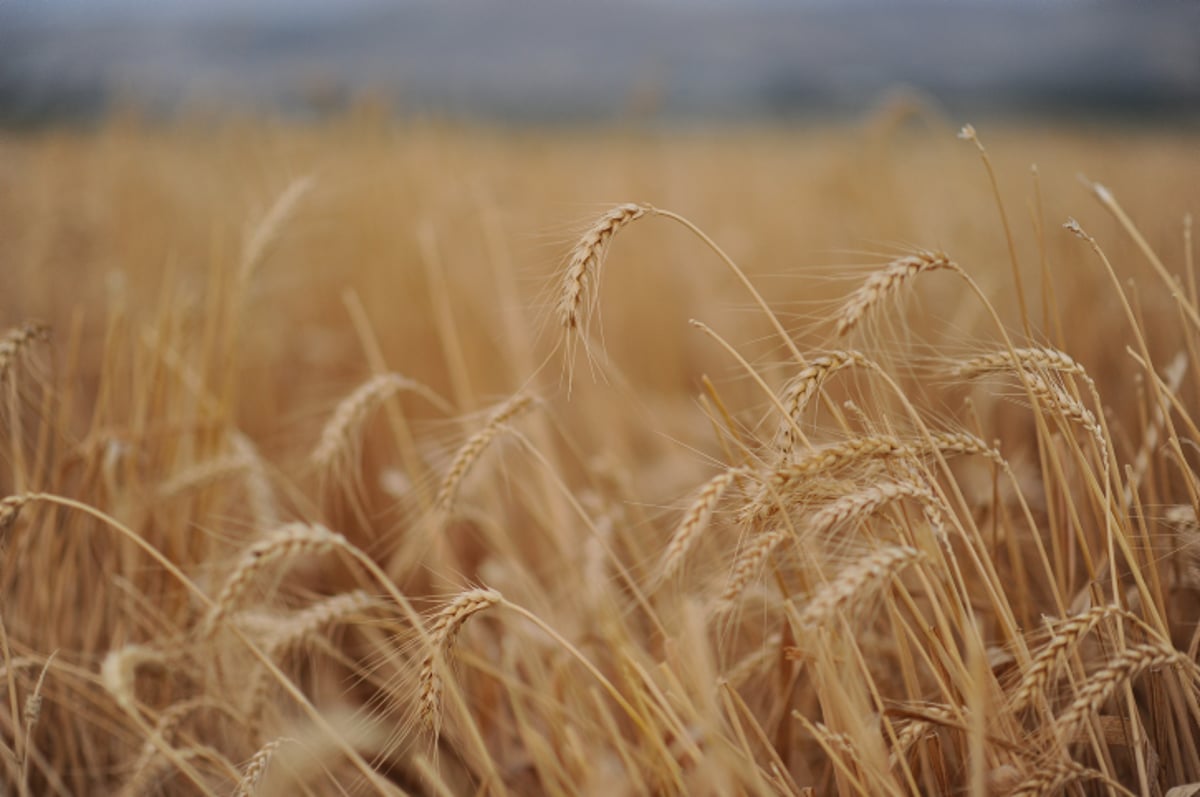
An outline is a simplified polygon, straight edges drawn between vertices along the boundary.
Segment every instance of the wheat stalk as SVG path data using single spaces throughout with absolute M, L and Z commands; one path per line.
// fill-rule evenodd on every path
M 245 553 L 225 583 L 204 623 L 203 636 L 207 638 L 212 636 L 218 626 L 238 605 L 254 578 L 263 568 L 281 560 L 299 556 L 325 553 L 335 548 L 345 548 L 349 545 L 343 536 L 317 524 L 289 523 L 275 530 L 251 546 Z
M 597 279 L 606 248 L 615 234 L 622 228 L 645 215 L 651 209 L 646 206 L 633 203 L 626 203 L 617 206 L 605 213 L 585 232 L 572 251 L 564 277 L 558 309 L 561 324 L 569 331 L 577 330 L 584 325 L 583 310 L 590 284 Z
M 470 617 L 499 603 L 504 600 L 498 591 L 486 588 L 478 588 L 461 593 L 435 616 L 428 630 L 430 650 L 422 663 L 419 674 L 418 699 L 421 721 L 435 739 L 439 736 L 441 721 L 442 676 L 439 671 L 451 653 L 457 636 L 463 625 Z
M 435 502 L 437 507 L 443 511 L 451 509 L 458 490 L 466 474 L 487 447 L 503 430 L 507 422 L 527 411 L 534 404 L 534 396 L 522 393 L 518 393 L 500 406 L 490 417 L 484 427 L 469 438 L 455 454 L 439 489 Z
M 959 267 L 942 252 L 922 251 L 894 260 L 882 269 L 871 274 L 859 289 L 855 291 L 840 310 L 837 322 L 837 336 L 843 336 L 852 330 L 872 308 L 882 301 L 897 294 L 907 282 L 919 274 L 940 269 L 959 271 Z

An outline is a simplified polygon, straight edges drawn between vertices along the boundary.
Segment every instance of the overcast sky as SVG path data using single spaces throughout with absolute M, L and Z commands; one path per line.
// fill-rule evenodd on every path
M 545 0 L 0 0 L 0 115 L 38 114 L 56 108 L 101 108 L 116 93 L 165 106 L 193 99 L 301 109 L 315 97 L 326 111 L 366 90 L 393 99 L 405 110 L 515 118 L 606 118 L 626 112 L 631 103 L 652 95 L 657 108 L 668 114 L 731 116 L 863 110 L 899 84 L 915 88 L 953 109 L 1022 108 L 1035 112 L 1114 108 L 1126 113 L 1200 110 L 1200 0 L 627 0 L 593 3 Z

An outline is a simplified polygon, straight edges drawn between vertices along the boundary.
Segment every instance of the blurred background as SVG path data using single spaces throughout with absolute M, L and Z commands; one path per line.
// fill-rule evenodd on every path
M 1200 3 L 1189 0 L 1010 0 L 1006 2 L 910 0 L 700 0 L 621 0 L 589 4 L 528 0 L 437 2 L 430 0 L 157 0 L 0 0 L 0 123 L 10 126 L 93 120 L 114 107 L 134 106 L 151 115 L 213 110 L 276 114 L 291 118 L 322 117 L 365 104 L 395 115 L 540 124 L 555 123 L 803 120 L 856 114 L 899 91 L 955 114 L 1191 123 L 1200 116 Z

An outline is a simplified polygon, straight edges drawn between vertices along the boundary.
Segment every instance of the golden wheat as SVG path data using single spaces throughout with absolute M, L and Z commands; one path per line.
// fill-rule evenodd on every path
M 496 590 L 480 588 L 461 593 L 437 614 L 430 625 L 428 632 L 430 649 L 422 663 L 419 676 L 418 697 L 421 721 L 435 739 L 438 735 L 441 725 L 441 710 L 443 683 L 441 671 L 453 649 L 456 638 L 464 623 L 472 616 L 501 602 L 503 597 Z
M 272 531 L 247 549 L 226 581 L 204 621 L 203 632 L 204 637 L 211 637 L 224 619 L 235 610 L 256 576 L 265 568 L 277 562 L 301 556 L 322 554 L 338 548 L 347 548 L 348 544 L 344 537 L 321 526 L 301 523 L 290 523 Z
M 898 294 L 907 282 L 919 274 L 944 269 L 958 271 L 959 267 L 943 252 L 922 251 L 894 260 L 882 269 L 872 274 L 841 308 L 838 314 L 836 332 L 837 336 L 844 336 L 857 326 L 866 315 L 878 304 Z
M 893 546 L 874 551 L 839 572 L 807 601 L 799 616 L 798 626 L 806 632 L 812 633 L 829 622 L 837 615 L 848 615 L 871 596 L 902 569 L 922 559 L 920 551 L 908 546 Z
M 13 368 L 28 348 L 35 342 L 45 342 L 49 340 L 50 328 L 46 325 L 34 322 L 29 322 L 20 327 L 8 331 L 0 340 L 0 383 L 6 382 Z
M 748 468 L 731 468 L 715 476 L 706 483 L 686 512 L 667 545 L 661 570 L 660 579 L 665 580 L 670 578 L 678 572 L 690 550 L 706 527 L 717 505 L 728 488 L 738 479 L 748 474 Z
M 1054 732 L 1057 739 L 1068 744 L 1077 738 L 1084 727 L 1113 696 L 1118 688 L 1151 668 L 1172 666 L 1183 670 L 1182 674 L 1194 683 L 1196 666 L 1185 654 L 1159 642 L 1134 645 L 1120 651 L 1107 661 L 1103 668 L 1090 675 L 1087 681 L 1078 689 L 1072 702 L 1057 719 L 1054 726 Z
M 435 502 L 439 509 L 445 511 L 452 507 L 461 484 L 467 473 L 492 441 L 503 431 L 507 423 L 525 412 L 535 404 L 535 397 L 524 393 L 518 393 L 495 410 L 483 428 L 470 437 L 455 454 L 438 491 Z
M 615 207 L 603 215 L 585 232 L 572 251 L 564 276 L 558 311 L 561 324 L 569 331 L 575 331 L 586 324 L 583 306 L 587 300 L 588 287 L 597 280 L 605 252 L 610 241 L 619 230 L 645 215 L 650 210 L 646 206 L 627 202 Z
M 795 430 L 801 422 L 804 411 L 829 377 L 846 367 L 867 365 L 868 361 L 859 351 L 834 351 L 812 359 L 783 389 L 782 404 L 788 414 L 782 419 L 776 437 L 778 450 L 787 457 L 791 455 L 797 442 L 795 438 Z

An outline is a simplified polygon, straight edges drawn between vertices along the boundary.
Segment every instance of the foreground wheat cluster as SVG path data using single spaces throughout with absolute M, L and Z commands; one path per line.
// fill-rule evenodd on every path
M 1172 225 L 1184 247 L 1145 233 L 1109 189 L 1091 182 L 1072 201 L 1099 210 L 1104 246 L 1080 222 L 1045 217 L 1038 183 L 1030 242 L 998 191 L 978 207 L 996 247 L 909 249 L 803 283 L 800 296 L 776 297 L 691 216 L 646 203 L 616 204 L 584 229 L 533 312 L 476 324 L 497 302 L 521 304 L 501 222 L 476 187 L 465 192 L 492 260 L 488 289 L 450 278 L 448 234 L 413 212 L 411 268 L 389 264 L 394 294 L 339 285 L 368 277 L 315 266 L 322 257 L 370 258 L 370 250 L 288 239 L 332 210 L 328 176 L 292 182 L 225 246 L 195 261 L 183 254 L 156 277 L 155 302 L 139 302 L 110 274 L 81 310 L 60 296 L 39 321 L 17 319 L 0 343 L 3 571 L 0 637 L 6 699 L 0 702 L 3 794 L 305 794 L 1159 794 L 1200 781 L 1200 589 L 1196 412 L 1200 327 L 1189 223 Z M 619 290 L 644 231 L 678 236 L 639 266 L 721 286 L 691 303 L 660 297 L 628 348 L 605 317 L 638 299 Z M 153 160 L 197 144 L 121 129 L 54 154 L 98 169 L 132 137 Z M 974 185 L 998 177 L 973 130 L 965 130 L 982 157 L 954 178 Z M 389 234 L 364 203 L 355 214 L 359 240 Z M 151 244 L 136 236 L 111 249 L 134 262 Z M 25 239 L 27 256 L 49 258 L 50 232 Z M 303 324 L 263 300 L 291 296 Z

